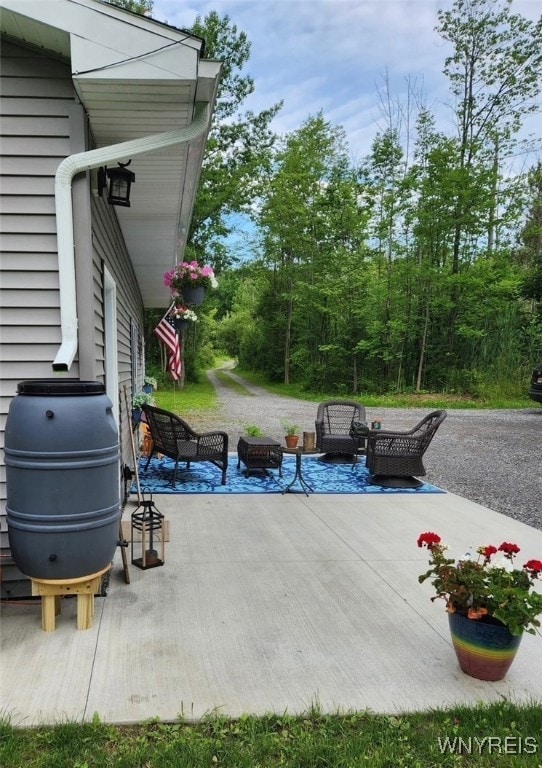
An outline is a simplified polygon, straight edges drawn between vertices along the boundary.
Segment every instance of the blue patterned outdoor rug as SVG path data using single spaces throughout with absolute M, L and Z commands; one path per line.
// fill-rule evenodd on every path
M 175 462 L 167 458 L 152 458 L 147 470 L 144 469 L 148 458 L 141 458 L 139 469 L 139 479 L 141 491 L 154 494 L 259 494 L 263 493 L 280 494 L 293 479 L 295 474 L 295 457 L 285 455 L 282 468 L 282 478 L 279 477 L 278 470 L 268 470 L 266 474 L 262 472 L 254 472 L 246 477 L 244 464 L 237 470 L 237 456 L 230 456 L 226 485 L 221 485 L 221 471 L 209 462 L 193 463 L 188 471 L 185 463 L 180 464 L 177 473 L 176 487 L 172 486 L 174 467 Z M 408 493 L 412 494 L 445 493 L 440 488 L 427 484 L 415 489 L 385 488 L 367 483 L 368 472 L 365 466 L 365 457 L 360 457 L 354 468 L 349 464 L 328 464 L 312 456 L 302 458 L 302 471 L 304 480 L 313 488 L 315 494 L 387 494 Z M 301 486 L 297 480 L 290 492 L 304 493 Z M 136 489 L 134 484 L 130 492 L 136 493 Z

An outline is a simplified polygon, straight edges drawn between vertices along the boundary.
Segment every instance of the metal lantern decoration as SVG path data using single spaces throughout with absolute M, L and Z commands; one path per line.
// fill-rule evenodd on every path
M 151 495 L 150 499 L 146 499 L 143 494 L 141 503 L 132 514 L 131 519 L 131 556 L 132 564 L 144 570 L 163 565 L 165 560 L 165 517 L 155 506 Z M 134 557 L 134 547 L 135 539 L 138 532 L 141 536 L 141 553 L 140 557 Z M 161 545 L 160 557 L 154 546 L 158 541 Z M 142 512 L 137 511 L 142 507 Z
M 130 197 L 131 185 L 135 180 L 135 174 L 126 168 L 131 163 L 131 159 L 128 163 L 118 163 L 118 168 L 100 168 L 99 175 L 99 194 L 102 195 L 103 190 L 106 186 L 106 180 L 109 179 L 108 203 L 112 205 L 130 207 Z

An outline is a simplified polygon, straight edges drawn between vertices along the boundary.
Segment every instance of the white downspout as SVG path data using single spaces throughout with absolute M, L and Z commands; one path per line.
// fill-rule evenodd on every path
M 75 175 L 83 171 L 99 167 L 113 161 L 154 151 L 176 144 L 189 143 L 203 136 L 209 127 L 210 109 L 208 103 L 197 103 L 194 118 L 191 124 L 185 128 L 128 141 L 105 147 L 71 155 L 63 160 L 57 170 L 55 178 L 55 206 L 56 214 L 61 324 L 61 344 L 52 365 L 54 371 L 68 371 L 73 363 L 78 348 L 74 238 L 73 223 L 72 182 Z

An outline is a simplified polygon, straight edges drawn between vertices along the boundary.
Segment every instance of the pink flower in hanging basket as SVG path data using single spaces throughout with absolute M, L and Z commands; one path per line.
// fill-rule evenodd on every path
M 214 270 L 208 265 L 200 266 L 197 261 L 188 262 L 183 261 L 172 269 L 164 274 L 164 285 L 170 289 L 171 294 L 175 296 L 182 292 L 182 288 L 188 286 L 193 287 L 202 286 L 206 288 L 210 287 L 215 288 L 218 284 L 214 274 Z

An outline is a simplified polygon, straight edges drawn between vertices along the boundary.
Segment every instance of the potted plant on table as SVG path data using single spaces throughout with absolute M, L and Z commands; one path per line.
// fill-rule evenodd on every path
M 202 303 L 205 295 L 205 290 L 210 287 L 215 288 L 218 284 L 214 274 L 214 270 L 208 265 L 200 265 L 197 261 L 187 262 L 183 261 L 171 270 L 164 274 L 164 285 L 168 287 L 173 298 L 182 297 L 183 302 L 187 304 L 198 305 Z
M 419 547 L 428 547 L 430 569 L 419 577 L 420 584 L 429 578 L 437 594 L 431 600 L 443 599 L 446 604 L 453 644 L 461 669 L 471 676 L 486 680 L 501 680 L 505 675 L 514 659 L 524 630 L 534 635 L 541 623 L 537 617 L 542 613 L 542 593 L 536 590 L 535 583 L 542 573 L 542 560 L 529 560 L 520 568 L 514 568 L 513 560 L 521 550 L 515 543 L 504 542 L 498 547 L 491 545 L 479 547 L 476 551 L 478 557 L 472 557 L 469 553 L 461 560 L 446 557 L 447 547 L 442 543 L 439 535 L 432 531 L 420 534 L 417 542 Z
M 287 448 L 292 449 L 296 449 L 299 439 L 299 429 L 298 425 L 286 422 L 282 424 L 285 431 L 285 440 Z

